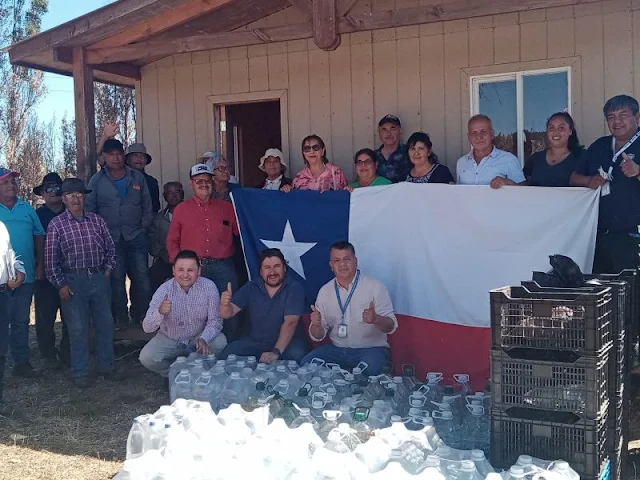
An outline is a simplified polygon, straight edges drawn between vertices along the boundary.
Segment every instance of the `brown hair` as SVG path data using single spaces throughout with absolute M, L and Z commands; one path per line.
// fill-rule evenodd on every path
M 301 147 L 301 152 L 304 147 L 305 143 L 309 142 L 313 140 L 317 141 L 320 146 L 325 150 L 325 152 L 322 157 L 323 163 L 327 164 L 329 161 L 326 156 L 326 147 L 324 142 L 321 137 L 316 134 L 311 134 L 306 137 L 302 140 Z M 303 153 L 304 164 L 308 166 L 308 162 L 304 157 L 304 151 Z

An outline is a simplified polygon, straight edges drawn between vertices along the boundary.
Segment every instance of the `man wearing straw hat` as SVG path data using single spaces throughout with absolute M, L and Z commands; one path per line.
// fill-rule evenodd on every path
M 259 165 L 259 169 L 266 173 L 267 177 L 264 182 L 259 188 L 278 191 L 283 186 L 292 184 L 292 179 L 285 176 L 287 166 L 282 153 L 279 149 L 273 148 L 269 148 L 261 158 Z

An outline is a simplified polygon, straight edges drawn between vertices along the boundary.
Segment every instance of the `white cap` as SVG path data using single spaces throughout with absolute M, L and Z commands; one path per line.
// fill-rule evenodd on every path
M 202 174 L 206 174 L 213 175 L 213 171 L 209 165 L 201 163 L 195 165 L 191 167 L 190 172 L 190 178 L 194 177 L 194 176 Z
M 284 158 L 283 154 L 280 149 L 274 148 L 268 148 L 264 154 L 261 158 L 259 164 L 259 169 L 264 171 L 264 161 L 269 157 L 276 157 L 280 159 L 280 163 L 285 171 L 288 166 Z
M 481 461 L 485 459 L 485 456 L 483 451 L 478 449 L 473 449 L 475 450 L 471 450 L 471 459 L 475 461 Z
M 521 455 L 518 457 L 517 464 L 525 466 L 527 465 L 531 465 L 532 463 L 532 457 L 529 455 Z

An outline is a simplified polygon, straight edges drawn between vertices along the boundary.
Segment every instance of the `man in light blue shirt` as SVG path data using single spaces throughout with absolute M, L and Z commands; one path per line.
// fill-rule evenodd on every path
M 457 184 L 466 185 L 489 185 L 496 189 L 506 185 L 515 185 L 524 183 L 525 179 L 519 159 L 511 153 L 496 148 L 493 144 L 495 133 L 493 129 L 491 120 L 488 116 L 480 114 L 472 117 L 468 122 L 468 139 L 472 147 L 471 151 L 457 160 Z
M 9 342 L 14 365 L 12 373 L 16 376 L 35 378 L 41 376 L 41 372 L 34 370 L 29 361 L 29 332 L 30 310 L 33 292 L 34 281 L 44 279 L 44 246 L 45 232 L 35 211 L 27 202 L 18 198 L 17 172 L 13 172 L 4 168 L 0 168 L 0 222 L 4 223 L 19 260 L 23 261 L 26 277 L 23 283 L 13 290 L 9 284 L 0 285 L 0 294 L 4 299 L 3 308 L 0 314 L 7 319 L 10 326 L 10 333 Z

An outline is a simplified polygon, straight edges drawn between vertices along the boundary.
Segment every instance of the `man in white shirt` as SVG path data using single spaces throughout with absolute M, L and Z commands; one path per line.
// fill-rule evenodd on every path
M 3 398 L 3 381 L 5 366 L 5 362 L 9 344 L 9 326 L 10 316 L 5 314 L 9 307 L 9 300 L 13 290 L 21 286 L 26 277 L 26 272 L 22 261 L 18 260 L 17 256 L 11 245 L 9 233 L 4 223 L 0 221 L 0 312 L 4 312 L 0 317 L 0 416 L 10 416 L 14 410 L 4 403 Z
M 311 339 L 318 342 L 324 340 L 328 332 L 332 343 L 317 348 L 302 359 L 301 364 L 310 363 L 315 357 L 330 363 L 336 363 L 345 369 L 351 370 L 361 362 L 365 362 L 367 366 L 365 375 L 380 375 L 388 355 L 387 335 L 392 334 L 397 329 L 398 324 L 389 294 L 382 283 L 361 273 L 357 266 L 354 246 L 347 241 L 334 243 L 330 250 L 330 267 L 336 277 L 322 287 L 312 308 L 311 321 L 309 332 Z
M 470 152 L 457 160 L 457 184 L 466 185 L 488 185 L 496 189 L 506 185 L 515 185 L 524 183 L 525 179 L 519 159 L 511 153 L 496 148 L 493 144 L 495 133 L 493 129 L 491 120 L 488 116 L 480 114 L 470 118 L 468 122 L 468 139 L 472 147 Z

